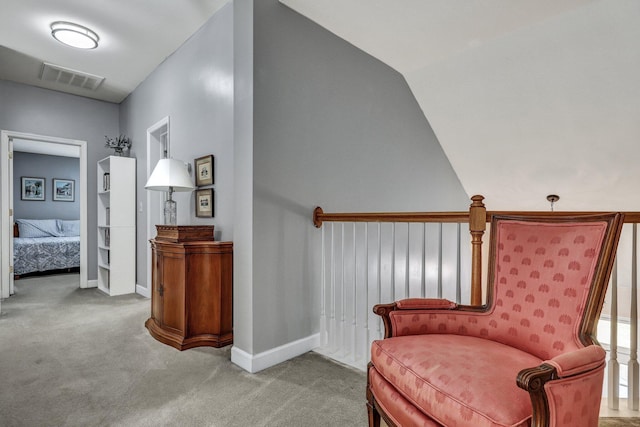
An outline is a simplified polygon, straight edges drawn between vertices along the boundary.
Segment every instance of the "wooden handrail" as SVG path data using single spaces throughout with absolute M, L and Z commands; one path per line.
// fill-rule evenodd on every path
M 320 228 L 324 222 L 384 222 L 429 223 L 465 223 L 469 221 L 469 212 L 415 212 L 393 213 L 324 213 L 321 207 L 316 207 L 313 214 L 313 222 L 316 227 Z
M 404 223 L 468 223 L 471 236 L 472 253 L 471 284 L 471 305 L 482 306 L 482 254 L 481 249 L 486 228 L 486 223 L 491 222 L 493 215 L 529 215 L 533 214 L 551 217 L 558 216 L 571 216 L 594 215 L 605 213 L 596 211 L 487 211 L 483 203 L 484 197 L 480 195 L 474 195 L 468 212 L 420 212 L 368 213 L 325 213 L 321 207 L 315 207 L 313 214 L 313 222 L 316 228 L 320 228 L 324 222 L 371 222 Z M 640 223 L 640 212 L 624 212 L 624 223 Z
M 321 207 L 316 207 L 313 214 L 313 223 L 318 229 L 326 222 L 405 222 L 418 223 L 422 222 L 427 223 L 469 223 L 469 212 L 460 212 L 456 211 L 444 212 L 413 212 L 377 213 L 324 213 Z M 485 223 L 491 222 L 492 215 L 540 215 L 552 217 L 557 216 L 568 216 L 595 215 L 605 213 L 605 211 L 486 211 Z M 621 212 L 624 214 L 624 223 L 640 223 L 640 212 L 634 211 Z

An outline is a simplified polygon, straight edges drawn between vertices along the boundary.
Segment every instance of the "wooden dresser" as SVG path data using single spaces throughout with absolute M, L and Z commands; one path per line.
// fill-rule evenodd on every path
M 152 250 L 152 280 L 151 317 L 144 323 L 151 335 L 159 341 L 181 350 L 202 346 L 222 347 L 233 343 L 232 311 L 233 269 L 233 243 L 213 241 L 214 226 L 181 226 L 157 225 L 157 237 L 150 241 Z

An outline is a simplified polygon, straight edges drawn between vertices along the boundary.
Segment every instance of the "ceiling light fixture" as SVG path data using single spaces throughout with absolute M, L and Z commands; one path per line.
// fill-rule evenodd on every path
M 55 39 L 64 44 L 73 47 L 83 49 L 95 49 L 98 45 L 99 37 L 95 32 L 83 26 L 74 23 L 62 21 L 57 21 L 50 24 L 51 34 Z

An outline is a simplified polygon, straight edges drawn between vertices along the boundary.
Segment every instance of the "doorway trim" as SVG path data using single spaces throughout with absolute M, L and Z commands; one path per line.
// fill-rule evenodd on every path
M 146 156 L 146 182 L 151 174 L 157 162 L 161 158 L 170 158 L 170 117 L 166 116 L 148 128 L 146 132 L 147 137 Z M 154 191 L 146 191 L 146 204 L 147 242 L 156 236 L 155 224 L 161 223 L 161 215 L 163 203 L 166 197 L 165 193 Z M 152 257 L 151 248 L 149 244 L 146 245 L 146 288 L 137 284 L 137 293 L 149 298 L 151 297 L 152 275 Z
M 0 201 L 0 236 L 1 240 L 0 249 L 0 256 L 2 260 L 0 264 L 0 293 L 3 298 L 9 297 L 10 287 L 10 260 L 14 257 L 10 253 L 10 240 L 13 235 L 13 214 L 8 207 L 13 205 L 9 201 L 10 188 L 13 188 L 13 178 L 9 173 L 9 161 L 13 166 L 13 154 L 10 150 L 9 141 L 15 139 L 22 139 L 42 142 L 78 146 L 80 151 L 79 165 L 80 227 L 80 288 L 90 287 L 88 281 L 88 252 L 87 225 L 88 215 L 87 208 L 88 204 L 87 153 L 87 141 L 19 132 L 0 130 L 0 191 L 2 195 Z

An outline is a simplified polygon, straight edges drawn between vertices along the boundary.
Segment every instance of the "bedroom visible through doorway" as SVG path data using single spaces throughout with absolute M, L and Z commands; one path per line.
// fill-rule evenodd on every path
M 75 244 L 79 261 L 79 287 L 89 287 L 87 267 L 87 156 L 85 141 L 6 131 L 2 131 L 0 157 L 0 184 L 2 191 L 2 225 L 0 229 L 2 262 L 0 266 L 1 280 L 1 297 L 5 298 L 14 293 L 13 273 L 16 267 L 13 258 L 14 232 L 27 234 L 23 237 L 50 237 L 43 234 L 51 234 L 53 240 L 60 239 L 79 240 L 79 246 Z M 39 265 L 32 257 L 26 256 L 26 262 L 18 266 L 21 272 L 31 272 L 42 268 L 56 270 L 57 265 L 62 270 L 67 268 L 64 259 L 53 260 L 51 265 Z

